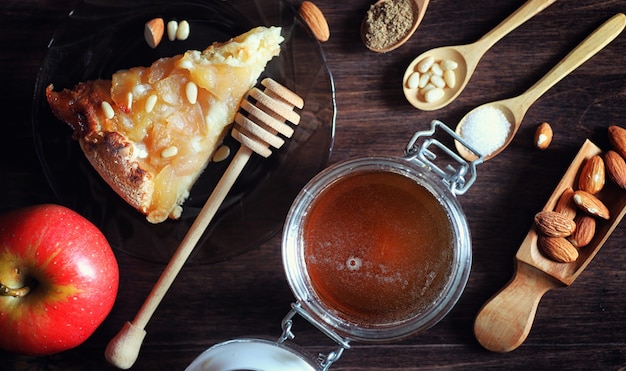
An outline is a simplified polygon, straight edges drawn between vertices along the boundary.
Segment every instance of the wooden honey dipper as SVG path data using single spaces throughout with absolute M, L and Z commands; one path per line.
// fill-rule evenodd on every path
M 120 331 L 109 343 L 105 351 L 105 357 L 112 364 L 121 369 L 128 369 L 136 362 L 146 332 L 145 328 L 153 314 L 193 250 L 244 167 L 254 152 L 266 158 L 272 154 L 270 147 L 279 148 L 285 143 L 279 134 L 289 139 L 295 130 L 286 122 L 299 125 L 300 115 L 294 111 L 294 107 L 301 109 L 304 104 L 303 99 L 290 90 L 271 79 L 267 78 L 260 83 L 266 88 L 262 91 L 255 86 L 241 103 L 240 110 L 236 115 L 231 135 L 242 144 L 198 215 L 132 322 L 127 322 Z M 256 103 L 249 101 L 250 96 Z M 242 110 L 247 112 L 247 115 L 242 114 Z

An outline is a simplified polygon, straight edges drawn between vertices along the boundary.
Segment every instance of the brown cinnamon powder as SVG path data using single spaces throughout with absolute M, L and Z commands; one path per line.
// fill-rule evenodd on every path
M 374 50 L 378 50 L 383 49 L 402 39 L 407 35 L 413 24 L 417 10 L 413 0 L 390 0 L 381 3 L 372 5 L 367 13 L 365 21 L 365 27 L 364 42 L 367 47 Z

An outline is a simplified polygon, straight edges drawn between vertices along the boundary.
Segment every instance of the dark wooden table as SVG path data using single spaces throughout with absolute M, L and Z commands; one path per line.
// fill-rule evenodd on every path
M 460 199 L 472 232 L 474 259 L 470 279 L 460 301 L 446 318 L 430 330 L 399 342 L 382 345 L 355 343 L 331 369 L 341 370 L 492 369 L 550 369 L 623 370 L 626 366 L 626 228 L 619 226 L 590 265 L 570 287 L 550 291 L 542 299 L 529 337 L 517 350 L 504 354 L 491 353 L 478 345 L 471 326 L 481 305 L 511 279 L 515 254 L 535 214 L 545 202 L 583 141 L 588 137 L 607 149 L 606 128 L 611 124 L 626 125 L 626 35 L 621 35 L 608 47 L 556 85 L 531 107 L 515 140 L 502 155 L 478 167 L 478 180 Z M 521 1 L 433 1 L 418 31 L 406 45 L 386 55 L 367 51 L 359 39 L 359 26 L 370 0 L 316 1 L 327 17 L 333 35 L 323 47 L 335 80 L 338 109 L 334 150 L 330 162 L 366 155 L 401 155 L 405 144 L 414 131 L 426 129 L 432 119 L 439 119 L 452 126 L 470 109 L 485 102 L 514 96 L 526 90 L 593 30 L 616 13 L 625 10 L 624 1 L 558 1 L 500 41 L 485 55 L 469 85 L 457 100 L 441 111 L 420 112 L 407 103 L 400 88 L 404 69 L 414 57 L 429 48 L 475 41 L 525 2 Z M 252 335 L 279 337 L 281 320 L 294 299 L 284 276 L 280 255 L 280 236 L 276 236 L 259 248 L 219 264 L 186 266 L 148 325 L 146 339 L 134 369 L 183 369 L 205 348 L 228 339 Z M 0 148 L 0 211 L 45 202 L 55 202 L 42 173 L 33 148 L 29 118 L 34 80 L 53 32 L 74 6 L 74 1 L 3 0 L 0 4 L 0 65 L 3 144 Z M 112 369 L 103 358 L 104 347 L 126 321 L 133 318 L 164 266 L 117 254 L 121 271 L 120 293 L 111 315 L 88 341 L 76 349 L 49 357 L 27 358 L 0 352 L 0 370 Z M 315 354 L 333 349 L 332 342 L 307 323 L 298 325 L 296 342 Z M 531 145 L 535 127 L 545 120 L 555 128 L 554 142 L 547 151 L 538 151 Z

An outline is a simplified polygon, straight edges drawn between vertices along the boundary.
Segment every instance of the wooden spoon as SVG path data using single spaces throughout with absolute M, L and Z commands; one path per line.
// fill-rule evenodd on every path
M 550 88 L 601 50 L 620 34 L 626 25 L 626 15 L 618 13 L 603 24 L 592 33 L 544 76 L 524 93 L 516 97 L 484 104 L 474 109 L 462 118 L 456 129 L 457 134 L 463 138 L 467 138 L 463 133 L 463 125 L 467 122 L 467 118 L 479 110 L 483 110 L 490 107 L 502 112 L 511 126 L 503 145 L 490 153 L 483 153 L 485 162 L 494 157 L 504 150 L 512 140 L 521 124 L 524 117 L 530 106 Z M 467 160 L 471 161 L 477 158 L 476 154 L 457 141 L 455 145 L 459 154 Z M 481 128 L 489 123 L 481 123 Z M 479 148 L 473 148 L 480 152 Z
M 569 286 L 588 265 L 600 249 L 626 213 L 626 191 L 607 180 L 606 186 L 597 195 L 609 209 L 610 219 L 605 221 L 598 219 L 594 237 L 588 245 L 579 249 L 579 258 L 573 263 L 557 263 L 543 256 L 537 246 L 538 233 L 533 224 L 515 256 L 516 268 L 513 279 L 486 303 L 478 313 L 474 326 L 475 335 L 480 344 L 489 350 L 496 352 L 509 352 L 521 345 L 529 334 L 540 299 L 549 290 L 558 287 Z M 542 210 L 553 210 L 562 194 L 568 187 L 577 188 L 577 177 L 580 169 L 584 162 L 602 151 L 588 139 L 582 146 Z
M 271 153 L 270 147 L 279 148 L 284 142 L 277 134 L 289 137 L 293 134 L 293 130 L 285 121 L 297 125 L 300 119 L 299 115 L 293 111 L 294 107 L 302 108 L 304 103 L 302 98 L 283 86 L 270 79 L 264 79 L 261 84 L 265 86 L 264 92 L 254 87 L 247 96 L 256 99 L 256 105 L 244 99 L 240 108 L 248 112 L 247 116 L 239 112 L 236 116 L 232 136 L 242 144 L 232 161 L 208 199 L 147 298 L 132 322 L 127 322 L 122 329 L 109 343 L 105 351 L 105 357 L 112 364 L 121 369 L 129 369 L 137 359 L 142 342 L 146 334 L 145 327 L 184 264 L 214 216 L 229 191 L 251 156 L 255 152 L 264 157 L 268 157 Z
M 384 53 L 394 50 L 408 41 L 414 33 L 421 22 L 427 9 L 430 0 L 412 0 L 414 4 L 413 9 L 413 22 L 411 27 L 407 33 L 400 39 L 392 43 L 380 48 L 375 48 L 366 41 L 368 32 L 367 14 L 363 20 L 361 26 L 361 37 L 367 48 L 375 52 Z M 370 8 L 379 7 L 383 5 L 382 4 L 393 0 L 379 0 Z
M 403 79 L 403 90 L 406 98 L 414 107 L 426 111 L 436 110 L 444 107 L 453 101 L 461 92 L 465 88 L 481 58 L 495 43 L 509 33 L 556 1 L 557 0 L 529 0 L 493 29 L 477 41 L 471 44 L 441 47 L 424 52 L 414 59 L 406 69 Z M 453 88 L 445 88 L 443 97 L 433 102 L 427 102 L 422 94 L 418 93 L 416 89 L 410 89 L 407 85 L 408 78 L 416 69 L 418 63 L 430 55 L 437 61 L 450 60 L 455 62 L 459 65 L 455 71 L 456 83 Z

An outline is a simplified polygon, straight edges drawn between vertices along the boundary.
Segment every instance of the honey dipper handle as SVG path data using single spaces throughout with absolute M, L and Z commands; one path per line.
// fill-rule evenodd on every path
M 514 277 L 504 288 L 495 295 L 482 307 L 477 316 L 474 325 L 474 333 L 480 344 L 487 349 L 494 352 L 509 352 L 520 346 L 526 339 L 532 326 L 540 299 L 549 290 L 562 285 L 548 275 L 525 263 L 518 261 Z
M 111 340 L 106 349 L 105 356 L 110 363 L 121 369 L 131 368 L 138 356 L 145 333 L 145 327 L 191 253 L 207 227 L 215 215 L 219 207 L 251 156 L 252 150 L 242 145 L 203 207 L 150 293 L 132 322 L 127 322 L 121 331 Z

